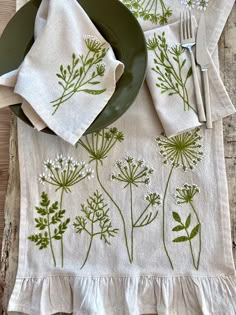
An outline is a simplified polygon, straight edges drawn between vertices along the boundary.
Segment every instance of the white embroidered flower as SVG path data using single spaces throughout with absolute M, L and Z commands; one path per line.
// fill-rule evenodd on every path
M 94 169 L 93 171 L 90 167 L 89 169 L 86 169 L 86 176 L 88 179 L 89 180 L 93 178 L 94 178 Z
M 208 5 L 208 0 L 198 0 L 197 3 L 197 8 L 200 10 L 204 10 L 205 11 L 207 9 Z
M 42 185 L 45 185 L 46 179 L 47 181 L 47 177 L 45 173 L 43 173 L 39 175 L 39 180 Z
M 44 162 L 45 169 L 47 170 L 54 169 L 55 165 L 54 161 L 53 161 L 50 159 L 48 159 L 48 160 Z
M 194 8 L 196 4 L 196 0 L 181 0 L 181 4 L 185 6 L 187 10 L 188 9 L 194 9 Z

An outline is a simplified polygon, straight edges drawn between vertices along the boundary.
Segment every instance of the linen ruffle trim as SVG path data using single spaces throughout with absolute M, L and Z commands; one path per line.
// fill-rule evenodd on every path
M 52 276 L 54 277 L 42 278 L 16 279 L 15 287 L 9 305 L 9 311 L 16 311 L 32 315 L 51 315 L 59 312 L 70 313 L 74 315 L 135 315 L 155 313 L 159 315 L 236 315 L 236 276 L 206 277 L 155 277 L 151 276 L 131 277 L 76 277 Z

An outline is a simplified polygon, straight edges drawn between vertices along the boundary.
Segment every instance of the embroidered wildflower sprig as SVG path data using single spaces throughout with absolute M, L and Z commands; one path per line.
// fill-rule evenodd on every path
M 195 8 L 199 10 L 204 10 L 204 11 L 206 10 L 208 6 L 208 2 L 210 1 L 207 0 L 180 0 L 181 4 L 183 4 L 186 8 L 187 9 L 195 9 Z
M 187 87 L 186 87 L 188 80 L 192 75 L 192 67 L 186 69 L 186 60 L 187 59 L 183 58 L 184 53 L 184 49 L 179 45 L 175 45 L 171 47 L 168 45 L 165 32 L 160 35 L 155 34 L 147 40 L 147 46 L 148 50 L 152 52 L 154 65 L 152 69 L 157 75 L 157 81 L 156 86 L 160 89 L 162 94 L 167 92 L 169 96 L 178 95 L 182 99 L 185 111 L 191 109 L 194 111 L 196 111 L 194 107 L 190 104 Z
M 54 266 L 56 266 L 56 259 L 53 247 L 53 241 L 62 241 L 63 235 L 66 231 L 70 222 L 69 218 L 64 221 L 65 210 L 59 208 L 58 202 L 51 203 L 47 194 L 44 192 L 42 192 L 40 206 L 35 208 L 39 217 L 35 218 L 35 227 L 40 231 L 38 234 L 34 234 L 28 237 L 29 240 L 33 242 L 38 246 L 40 250 L 46 249 L 50 246 L 51 253 L 53 260 Z
M 75 161 L 72 157 L 68 156 L 67 158 L 62 156 L 63 155 L 59 155 L 53 160 L 49 159 L 44 162 L 45 173 L 41 174 L 38 178 L 43 185 L 48 184 L 54 187 L 56 192 L 60 192 L 60 196 L 59 209 L 61 210 L 63 207 L 63 199 L 65 193 L 71 193 L 73 187 L 81 182 L 86 179 L 90 180 L 90 179 L 94 177 L 94 172 L 91 168 L 87 166 L 85 162 L 81 162 Z M 62 268 L 64 265 L 64 251 L 63 236 L 61 239 L 61 262 Z
M 180 167 L 185 171 L 189 170 L 193 170 L 202 159 L 203 157 L 202 145 L 201 143 L 202 137 L 200 134 L 200 129 L 196 128 L 195 130 L 191 131 L 169 138 L 163 135 L 155 139 L 157 143 L 160 151 L 159 151 L 163 158 L 163 164 L 167 165 L 170 164 L 175 168 Z
M 150 181 L 150 175 L 152 175 L 154 171 L 153 169 L 145 165 L 143 160 L 134 160 L 134 158 L 129 156 L 123 161 L 118 161 L 116 162 L 116 166 L 119 172 L 117 174 L 115 173 L 112 174 L 112 180 L 116 180 L 124 183 L 124 188 L 125 188 L 129 185 L 133 185 L 137 187 L 141 184 L 149 185 Z
M 113 128 L 107 128 L 95 133 L 90 134 L 92 135 L 87 135 L 82 138 L 78 141 L 78 145 L 79 144 L 89 153 L 90 163 L 93 161 L 99 162 L 103 165 L 103 160 L 107 158 L 108 154 L 115 145 L 120 142 L 120 143 L 124 141 L 124 134 L 115 127 L 111 127 Z
M 119 230 L 113 227 L 109 217 L 109 209 L 105 203 L 102 195 L 97 190 L 94 194 L 87 199 L 87 204 L 81 204 L 81 212 L 84 214 L 76 217 L 76 221 L 74 223 L 74 227 L 77 233 L 81 234 L 85 233 L 89 236 L 90 240 L 89 245 L 85 259 L 81 267 L 81 270 L 85 265 L 89 256 L 94 238 L 99 237 L 102 242 L 103 240 L 106 244 L 110 245 L 110 238 L 115 237 Z
M 197 185 L 193 185 L 185 184 L 181 187 L 176 188 L 176 196 L 175 194 L 176 201 L 178 205 L 185 204 L 187 204 L 193 202 L 193 200 L 196 194 L 198 194 L 200 191 L 199 187 Z
M 143 160 L 137 159 L 137 160 L 130 156 L 129 156 L 123 160 L 116 162 L 116 166 L 119 172 L 112 174 L 112 180 L 120 182 L 125 186 L 122 188 L 129 188 L 130 200 L 129 199 L 130 207 L 130 216 L 131 220 L 130 224 L 131 228 L 130 243 L 130 248 L 129 252 L 130 256 L 130 262 L 132 263 L 134 259 L 134 230 L 138 228 L 144 227 L 151 224 L 158 216 L 158 211 L 153 212 L 149 210 L 151 206 L 153 208 L 160 205 L 160 196 L 156 193 L 150 193 L 145 196 L 145 200 L 148 204 L 140 214 L 137 219 L 135 219 L 134 206 L 134 193 L 133 189 L 138 187 L 141 185 L 149 185 L 150 181 L 150 177 L 153 175 L 154 171 L 153 169 L 147 166 Z
M 105 43 L 100 42 L 96 37 L 88 35 L 87 34 L 84 38 L 85 45 L 88 51 L 85 55 L 82 54 L 78 56 L 74 53 L 72 55 L 72 61 L 70 65 L 66 66 L 61 65 L 59 71 L 56 75 L 59 80 L 58 83 L 62 90 L 61 96 L 52 102 L 54 110 L 53 115 L 56 113 L 60 106 L 71 98 L 76 94 L 81 92 L 93 95 L 103 94 L 107 89 L 95 89 L 90 87 L 92 86 L 99 85 L 101 80 L 100 79 L 104 76 L 105 70 L 105 64 L 103 63 L 103 59 L 106 55 L 108 50 L 109 49 L 105 47 Z
M 193 202 L 196 195 L 200 193 L 200 190 L 198 186 L 194 184 L 190 185 L 186 183 L 181 187 L 176 188 L 176 193 L 175 197 L 177 205 L 189 204 L 196 218 L 199 228 L 199 233 L 198 231 L 199 239 L 199 245 L 197 258 L 196 263 L 194 260 L 194 265 L 197 270 L 199 269 L 201 254 L 202 242 L 201 229 L 201 225 L 199 216 Z
M 173 137 L 169 138 L 163 135 L 155 139 L 159 148 L 159 151 L 163 158 L 163 164 L 166 165 L 170 164 L 171 166 L 170 172 L 167 181 L 163 198 L 162 209 L 162 215 L 163 245 L 168 259 L 173 270 L 174 266 L 166 245 L 166 206 L 166 199 L 170 182 L 173 172 L 176 168 L 180 168 L 184 171 L 193 170 L 203 158 L 202 144 L 201 143 L 202 137 L 200 134 L 200 128 L 197 128 L 192 131 Z M 190 193 L 191 188 L 185 187 L 190 191 L 183 191 L 184 194 Z M 178 200 L 184 195 L 178 195 Z
M 177 224 L 172 230 L 174 232 L 176 232 L 185 231 L 185 235 L 182 235 L 178 237 L 173 240 L 174 243 L 189 242 L 190 250 L 192 258 L 193 264 L 196 270 L 198 270 L 198 266 L 195 260 L 192 243 L 192 240 L 199 234 L 200 228 L 200 224 L 198 224 L 189 231 L 189 230 L 191 223 L 191 214 L 189 214 L 185 222 L 183 222 L 180 216 L 177 212 L 173 212 L 172 215 L 175 222 L 177 222 L 178 226 Z
M 93 178 L 93 170 L 86 165 L 85 162 L 79 162 L 75 161 L 71 156 L 66 158 L 60 155 L 59 154 L 55 160 L 48 159 L 48 160 L 44 162 L 44 165 L 46 173 L 41 174 L 39 177 L 40 182 L 45 186 L 46 183 L 56 187 L 56 191 L 61 190 L 67 193 L 71 192 L 72 187 L 86 178 L 89 179 Z
M 167 23 L 170 16 L 172 16 L 172 11 L 170 7 L 167 7 L 164 0 L 122 0 L 122 1 L 127 7 L 133 13 L 136 18 L 140 18 L 144 20 L 145 21 L 149 21 L 153 23 L 154 24 L 158 24 L 163 25 Z

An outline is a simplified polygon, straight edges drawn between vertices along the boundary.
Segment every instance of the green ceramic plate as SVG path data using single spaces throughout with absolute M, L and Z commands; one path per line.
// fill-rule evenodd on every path
M 115 121 L 128 109 L 135 99 L 144 81 L 147 63 L 147 54 L 145 40 L 142 30 L 136 19 L 124 5 L 117 0 L 77 0 L 87 13 L 98 29 L 105 38 L 112 46 L 117 58 L 125 64 L 125 71 L 118 83 L 115 92 L 105 108 L 85 133 L 90 133 L 106 127 Z M 33 43 L 34 22 L 41 0 L 32 0 L 19 10 L 8 24 L 0 40 L 0 75 L 15 69 L 19 67 Z M 17 116 L 30 125 L 32 125 L 21 109 L 21 104 L 11 106 L 11 109 Z M 54 133 L 47 128 L 42 131 L 49 133 Z

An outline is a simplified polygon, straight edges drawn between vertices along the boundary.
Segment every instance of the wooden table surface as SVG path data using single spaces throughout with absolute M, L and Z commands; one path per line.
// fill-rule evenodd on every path
M 16 267 L 17 259 L 13 258 L 13 262 L 9 259 L 16 250 L 13 245 L 18 243 L 17 236 L 18 230 L 15 225 L 18 219 L 18 208 L 19 200 L 14 199 L 14 191 L 20 191 L 17 183 L 19 175 L 18 174 L 16 142 L 16 133 L 15 120 L 11 124 L 12 116 L 9 109 L 0 109 L 0 246 L 1 246 L 4 227 L 5 225 L 3 249 L 1 262 L 0 289 L 2 300 L 0 307 L 0 314 L 7 314 L 6 309 L 7 300 L 13 283 L 15 270 L 11 271 Z M 236 77 L 235 73 L 236 65 L 236 3 L 233 10 L 222 34 L 219 46 L 219 50 L 221 70 L 221 74 L 224 80 L 227 89 L 234 104 L 236 105 Z M 225 159 L 226 163 L 229 188 L 232 230 L 233 240 L 236 240 L 236 114 L 224 120 Z M 0 0 L 0 34 L 15 11 L 15 0 Z M 8 180 L 8 170 L 9 158 L 10 156 L 11 177 L 9 183 L 7 199 L 5 207 L 5 215 L 4 212 L 4 204 L 6 195 Z M 10 127 L 13 125 L 11 131 L 10 154 L 9 153 L 9 145 Z M 233 241 L 235 258 L 236 247 L 236 243 Z M 4 221 L 4 214 L 6 220 Z M 3 313 L 1 310 L 2 305 Z

